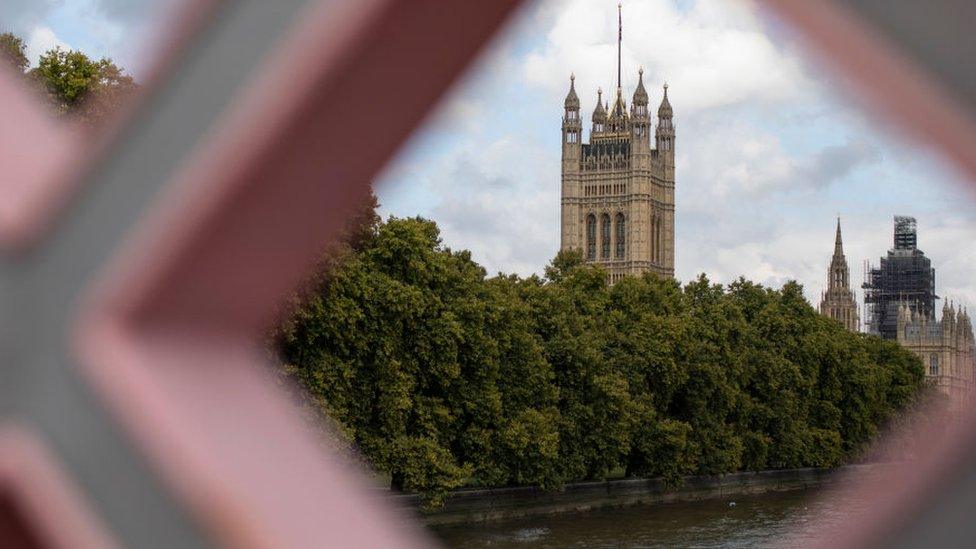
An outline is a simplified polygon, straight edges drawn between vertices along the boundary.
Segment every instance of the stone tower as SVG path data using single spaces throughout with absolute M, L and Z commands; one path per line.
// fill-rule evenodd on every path
M 836 231 L 834 252 L 829 266 L 827 290 L 823 292 L 820 307 L 820 313 L 834 319 L 841 323 L 847 330 L 857 332 L 860 328 L 860 321 L 854 293 L 850 287 L 849 269 L 843 249 L 840 219 L 838 218 Z
M 626 275 L 650 272 L 667 277 L 674 276 L 674 185 L 675 177 L 673 113 L 665 85 L 652 147 L 647 93 L 643 81 L 643 69 L 639 70 L 639 81 L 633 95 L 632 108 L 628 113 L 621 85 L 620 49 L 622 37 L 622 21 L 618 11 L 618 66 L 616 91 L 612 108 L 604 102 L 601 89 L 593 112 L 589 143 L 583 143 L 580 101 L 575 89 L 575 78 L 571 75 L 562 126 L 561 219 L 561 250 L 582 250 L 585 261 L 605 266 L 612 283 Z

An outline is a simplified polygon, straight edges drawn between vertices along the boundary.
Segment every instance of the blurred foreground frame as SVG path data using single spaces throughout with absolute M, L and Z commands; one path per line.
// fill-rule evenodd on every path
M 431 545 L 418 528 L 393 510 L 303 424 L 285 394 L 270 381 L 259 344 L 280 305 L 327 242 L 336 236 L 371 180 L 518 5 L 516 0 L 481 2 L 365 0 L 246 0 L 211 2 L 193 0 L 174 15 L 171 37 L 140 101 L 103 139 L 87 139 L 48 120 L 40 104 L 6 74 L 0 75 L 0 107 L 7 121 L 0 129 L 0 240 L 7 250 L 0 264 L 0 291 L 4 377 L 0 389 L 4 416 L 32 435 L 5 439 L 12 447 L 24 440 L 42 440 L 59 475 L 66 492 L 78 494 L 86 529 L 131 547 L 425 547 Z M 0 545 L 67 539 L 45 533 L 72 523 L 45 518 L 45 508 L 24 497 L 32 472 L 11 466 L 0 469 L 7 522 Z
M 99 139 L 86 139 L 46 118 L 42 106 L 5 73 L 0 78 L 0 245 L 0 341 L 2 357 L 0 448 L 8 455 L 44 457 L 3 460 L 0 471 L 0 542 L 31 540 L 34 546 L 423 547 L 431 541 L 367 490 L 360 476 L 322 447 L 299 420 L 287 398 L 265 377 L 259 336 L 324 243 L 335 237 L 370 181 L 518 5 L 520 0 L 457 2 L 446 0 L 223 0 L 194 0 L 175 13 L 145 95 Z M 946 52 L 976 52 L 976 34 L 956 31 L 976 14 L 976 5 L 958 0 L 940 4 L 873 0 L 769 0 L 763 2 L 798 28 L 839 68 L 859 83 L 867 102 L 942 150 L 976 181 L 976 88 L 967 65 Z M 971 414 L 953 436 L 941 440 L 902 476 L 862 485 L 875 504 L 858 523 L 839 526 L 831 546 L 945 545 L 976 538 L 976 419 Z

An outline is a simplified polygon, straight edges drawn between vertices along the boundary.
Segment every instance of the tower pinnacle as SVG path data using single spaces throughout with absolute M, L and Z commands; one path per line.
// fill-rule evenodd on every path
M 571 83 L 570 88 L 565 101 L 564 105 L 565 109 L 570 110 L 578 110 L 580 107 L 580 103 L 579 98 L 575 90 L 575 75 L 572 73 L 570 79 Z
M 840 217 L 837 218 L 837 223 L 835 241 L 835 245 L 834 256 L 839 257 L 843 256 L 843 249 L 841 228 L 840 221 Z

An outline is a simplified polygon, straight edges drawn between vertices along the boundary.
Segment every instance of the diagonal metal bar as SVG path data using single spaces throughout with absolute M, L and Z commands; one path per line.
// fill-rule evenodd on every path
M 46 245 L 6 259 L 2 263 L 5 310 L 18 313 L 13 321 L 4 320 L 5 349 L 19 358 L 19 370 L 6 369 L 3 376 L 14 378 L 0 386 L 0 402 L 43 427 L 51 442 L 122 538 L 134 546 L 191 546 L 202 540 L 193 523 L 168 497 L 156 478 L 133 452 L 102 407 L 67 367 L 74 362 L 64 336 L 79 293 L 141 215 L 145 208 L 216 122 L 241 88 L 260 71 L 261 60 L 282 40 L 308 3 L 304 1 L 224 3 L 215 28 L 200 37 L 188 53 L 188 60 L 146 101 L 145 109 L 120 136 L 119 144 L 88 176 L 88 182 Z
M 9 251 L 28 239 L 28 234 L 35 233 L 40 211 L 58 195 L 53 182 L 63 179 L 78 152 L 77 136 L 61 127 L 44 109 L 21 81 L 20 75 L 15 75 L 5 67 L 0 67 L 0 108 L 4 122 L 0 127 L 0 164 L 4 169 L 0 176 L 0 193 L 4 198 L 0 203 L 0 246 Z M 36 143 L 45 143 L 45 147 L 38 147 Z
M 111 530 L 124 545 L 194 547 L 213 542 L 249 546 L 406 546 L 423 544 L 421 537 L 361 491 L 348 467 L 321 451 L 320 443 L 299 423 L 289 402 L 259 372 L 264 360 L 251 344 L 257 332 L 326 238 L 335 232 L 366 184 L 517 4 L 516 0 L 457 5 L 442 0 L 327 2 L 241 0 L 221 3 L 207 32 L 192 39 L 184 61 L 155 89 L 112 147 L 86 173 L 79 192 L 45 240 L 0 261 L 0 329 L 5 359 L 0 387 L 0 407 L 6 416 L 22 416 L 38 427 Z M 97 291 L 82 304 L 78 299 L 124 242 L 126 249 Z M 21 226 L 39 227 L 40 209 L 31 209 Z M 160 194 L 167 196 L 163 208 L 149 208 Z M 65 142 L 67 157 L 85 150 Z M 85 372 L 95 392 L 76 375 Z M 176 175 L 177 189 L 163 189 Z M 79 349 L 84 369 L 77 369 Z
M 59 467 L 56 458 L 28 426 L 7 422 L 0 424 L 0 505 L 5 516 L 0 518 L 0 546 L 9 547 L 40 546 L 60 548 L 106 549 L 118 546 L 98 519 L 84 503 L 84 499 Z
M 57 222 L 53 233 L 43 246 L 31 251 L 31 282 L 45 288 L 48 308 L 40 313 L 49 318 L 64 318 L 63 312 L 89 283 L 96 272 L 120 245 L 123 238 L 142 218 L 149 206 L 207 138 L 239 96 L 239 92 L 261 78 L 271 52 L 287 37 L 293 25 L 309 8 L 310 0 L 280 0 L 273 2 L 238 0 L 221 4 L 215 13 L 213 26 L 200 35 L 172 76 L 153 91 L 130 125 L 117 137 L 117 143 L 87 175 L 87 181 L 72 205 Z M 327 2 L 338 7 L 343 2 Z
M 182 202 L 170 204 L 155 222 L 170 227 L 177 218 L 186 231 L 133 248 L 155 252 L 154 262 L 130 262 L 146 268 L 120 273 L 104 302 L 117 321 L 93 320 L 88 357 L 96 380 L 119 409 L 132 411 L 136 392 L 143 414 L 140 423 L 172 437 L 165 452 L 143 438 L 183 498 L 218 529 L 219 537 L 238 536 L 267 543 L 273 536 L 260 528 L 274 516 L 290 525 L 275 529 L 286 547 L 314 538 L 316 528 L 359 536 L 359 543 L 380 546 L 416 538 L 402 528 L 370 530 L 368 522 L 392 522 L 362 511 L 372 507 L 341 480 L 347 475 L 335 459 L 314 461 L 312 442 L 291 424 L 280 398 L 256 373 L 257 360 L 248 343 L 319 248 L 321 240 L 311 235 L 334 233 L 371 177 L 516 3 L 472 4 L 446 12 L 442 2 L 385 2 L 374 7 L 348 42 L 328 10 L 313 14 L 283 49 L 270 76 L 247 97 L 216 143 L 186 175 L 185 182 L 208 181 L 210 185 L 193 194 L 190 210 Z M 292 472 L 267 469 L 268 453 L 259 446 L 217 459 L 225 449 L 272 438 L 278 450 L 291 455 Z M 292 512 L 285 517 L 259 493 L 271 489 L 292 494 Z M 312 51 L 322 35 L 333 35 L 333 43 L 350 48 L 341 55 Z M 200 377 L 218 374 L 224 394 L 198 390 Z M 119 373 L 147 378 L 134 392 L 117 384 Z M 341 500 L 359 511 L 351 514 L 335 500 L 309 493 L 309 486 L 320 486 L 320 493 L 342 494 Z M 227 528 L 228 517 L 253 528 Z M 201 363 L 214 365 L 203 372 L 186 367 Z M 131 427 L 138 437 L 147 432 L 134 422 Z M 182 468 L 167 467 L 178 454 Z M 318 68 L 305 76 L 300 71 L 308 66 Z M 248 408 L 235 408 L 234 402 L 249 402 Z M 396 82 L 396 95 L 390 93 L 390 81 Z M 161 354 L 160 348 L 181 350 Z M 264 131 L 244 133 L 246 127 Z

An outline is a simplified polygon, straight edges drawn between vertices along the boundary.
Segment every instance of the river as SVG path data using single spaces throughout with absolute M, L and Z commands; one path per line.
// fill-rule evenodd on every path
M 649 505 L 492 522 L 473 525 L 436 527 L 433 532 L 447 547 L 464 548 L 616 548 L 695 547 L 700 548 L 723 547 L 775 547 L 782 544 L 787 534 L 800 535 L 790 539 L 800 542 L 830 529 L 840 518 L 863 508 L 863 503 L 850 501 L 826 503 L 815 498 L 817 490 L 809 489 L 691 502 Z

